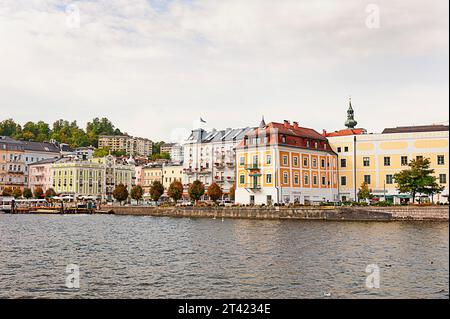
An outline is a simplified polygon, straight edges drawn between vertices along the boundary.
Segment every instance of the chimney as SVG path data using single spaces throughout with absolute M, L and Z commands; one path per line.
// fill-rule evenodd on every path
M 284 120 L 284 127 L 286 128 L 290 128 L 290 122 L 288 120 Z
M 294 129 L 298 129 L 299 127 L 298 122 L 294 121 L 293 124 Z

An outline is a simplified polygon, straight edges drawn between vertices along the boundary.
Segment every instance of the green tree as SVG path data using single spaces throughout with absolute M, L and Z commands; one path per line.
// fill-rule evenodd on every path
M 188 191 L 189 196 L 192 200 L 197 201 L 203 196 L 205 192 L 205 188 L 203 183 L 201 181 L 197 180 L 194 181 L 194 182 L 190 184 Z
M 174 200 L 175 202 L 181 199 L 183 194 L 183 186 L 181 182 L 179 181 L 175 181 L 170 184 L 170 185 L 167 192 L 168 196 Z
M 163 159 L 170 160 L 171 158 L 170 153 L 164 152 L 160 153 L 154 153 L 150 156 L 151 160 Z
M 213 182 L 208 188 L 207 193 L 211 200 L 212 200 L 215 202 L 222 197 L 223 193 L 220 187 L 217 183 Z
M 371 193 L 372 192 L 370 188 L 369 190 L 368 184 L 365 182 L 364 181 L 361 185 L 361 187 L 359 188 L 357 196 L 358 196 L 359 201 L 373 198 L 373 197 Z
M 127 188 L 121 183 L 118 185 L 117 185 L 112 194 L 115 199 L 120 202 L 120 205 L 122 205 L 122 202 L 126 200 L 128 198 L 129 194 Z
M 34 197 L 37 199 L 39 199 L 43 197 L 44 193 L 42 188 L 40 187 L 36 187 L 34 190 Z
M 17 188 L 13 190 L 12 195 L 13 197 L 17 199 L 22 197 L 22 192 L 20 188 Z
M 435 171 L 430 168 L 430 160 L 426 158 L 419 158 L 414 160 L 413 160 L 408 164 L 409 168 L 401 171 L 393 176 L 394 180 L 397 184 L 397 188 L 400 193 L 409 193 L 412 197 L 414 204 L 416 195 L 419 194 L 433 195 L 442 192 L 443 188 L 436 181 L 436 177 L 432 175 Z
M 12 137 L 14 137 L 14 138 L 21 133 L 21 127 L 19 124 L 15 123 L 13 119 L 7 119 L 0 122 L 0 135 Z
M 161 146 L 166 143 L 163 141 L 159 141 L 161 142 L 157 142 L 153 143 L 152 148 L 152 154 L 159 154 L 160 152 Z
M 53 188 L 50 188 L 46 190 L 45 195 L 46 198 L 50 198 L 56 196 L 56 192 L 55 191 Z
M 150 188 L 150 196 L 153 201 L 158 201 L 161 196 L 162 196 L 164 192 L 164 188 L 161 182 L 154 180 Z
M 108 155 L 109 153 L 109 148 L 96 148 L 93 153 L 93 156 L 98 158 L 99 157 L 104 157 Z
M 106 118 L 94 118 L 92 121 L 87 123 L 86 130 L 87 137 L 90 145 L 98 146 L 98 135 L 120 135 L 122 134 L 120 130 L 114 127 L 110 120 Z
M 130 197 L 135 200 L 139 203 L 140 200 L 142 200 L 144 192 L 142 187 L 139 185 L 135 185 L 137 186 L 133 186 L 130 192 Z
M 24 188 L 23 195 L 24 198 L 29 199 L 33 197 L 33 196 L 32 192 L 30 188 Z
M 124 150 L 115 150 L 117 151 L 113 151 L 112 154 L 113 155 L 117 157 L 125 156 L 126 155 L 126 151 Z

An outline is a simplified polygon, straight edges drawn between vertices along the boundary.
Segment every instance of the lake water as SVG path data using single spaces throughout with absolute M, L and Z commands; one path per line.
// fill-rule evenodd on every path
M 449 234 L 448 223 L 416 222 L 349 222 L 226 220 L 102 215 L 5 215 L 0 215 L 0 298 L 7 298 L 386 298 L 449 298 Z M 67 264 L 78 264 L 80 273 L 80 289 L 66 288 Z M 366 266 L 375 263 L 380 269 L 380 288 L 366 288 Z

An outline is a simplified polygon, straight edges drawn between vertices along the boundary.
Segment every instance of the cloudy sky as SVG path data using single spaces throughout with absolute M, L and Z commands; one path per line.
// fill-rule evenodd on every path
M 44 120 L 50 122 L 60 118 L 78 121 L 81 126 L 94 117 L 109 117 L 117 127 L 133 135 L 168 140 L 193 127 L 200 116 L 204 118 L 210 128 L 257 126 L 263 113 L 267 121 L 297 120 L 302 125 L 318 129 L 336 130 L 343 127 L 349 94 L 352 98 L 359 126 L 377 132 L 388 126 L 448 122 L 449 93 L 448 88 L 449 27 L 448 0 L 396 0 L 348 0 L 344 1 L 312 0 L 188 0 L 97 0 L 72 1 L 38 0 L 0 0 L 0 119 L 13 118 L 22 124 L 29 120 Z

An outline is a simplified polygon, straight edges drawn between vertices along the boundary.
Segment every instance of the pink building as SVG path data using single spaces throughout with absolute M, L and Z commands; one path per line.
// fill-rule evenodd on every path
M 34 192 L 35 188 L 39 187 L 43 188 L 44 193 L 47 189 L 52 188 L 52 177 L 50 173 L 50 169 L 51 165 L 61 159 L 57 158 L 53 158 L 49 159 L 45 159 L 28 165 L 28 187 Z
M 135 166 L 135 174 L 134 185 L 138 185 L 142 186 L 143 184 L 143 173 L 142 166 Z

